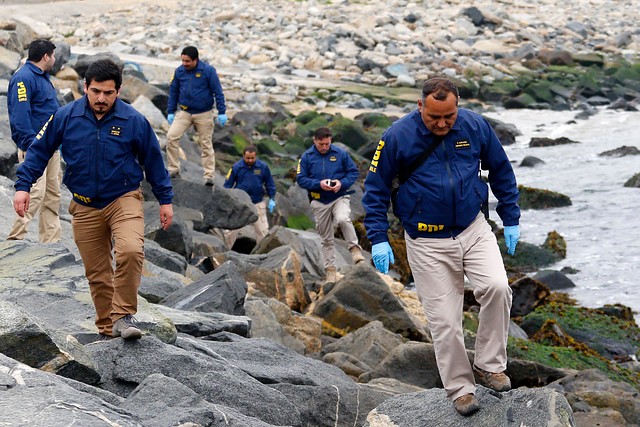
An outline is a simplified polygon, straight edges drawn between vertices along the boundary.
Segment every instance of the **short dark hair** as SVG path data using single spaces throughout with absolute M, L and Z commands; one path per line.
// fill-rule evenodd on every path
M 246 146 L 243 150 L 243 155 L 248 152 L 251 153 L 256 153 L 256 146 L 251 144 L 251 145 Z
M 326 127 L 321 127 L 315 130 L 314 135 L 313 135 L 315 139 L 323 139 L 327 137 L 332 137 L 332 133 L 330 129 Z
M 196 60 L 199 58 L 199 54 L 197 48 L 193 46 L 187 46 L 182 50 L 181 55 L 185 55 L 192 59 L 192 60 Z
M 89 65 L 85 73 L 85 85 L 88 87 L 93 81 L 100 82 L 104 82 L 110 80 L 114 80 L 116 90 L 120 89 L 122 82 L 122 72 L 120 68 L 113 60 L 106 58 L 102 59 L 98 59 Z
M 39 62 L 43 58 L 45 54 L 52 55 L 56 48 L 55 44 L 48 40 L 42 39 L 36 39 L 29 44 L 28 51 L 28 60 L 32 62 Z
M 447 97 L 449 93 L 453 93 L 456 97 L 456 100 L 459 96 L 458 89 L 454 83 L 450 80 L 444 77 L 435 77 L 431 78 L 424 82 L 422 89 L 422 99 L 425 100 L 427 96 L 432 95 L 434 99 L 440 101 L 444 101 Z

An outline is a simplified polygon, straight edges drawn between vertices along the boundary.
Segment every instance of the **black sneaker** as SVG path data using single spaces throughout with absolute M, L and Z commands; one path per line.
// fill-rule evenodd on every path
M 112 336 L 115 337 L 120 337 L 120 336 L 124 339 L 140 339 L 142 335 L 141 330 L 136 327 L 137 321 L 133 315 L 127 315 L 114 322 L 112 330 Z

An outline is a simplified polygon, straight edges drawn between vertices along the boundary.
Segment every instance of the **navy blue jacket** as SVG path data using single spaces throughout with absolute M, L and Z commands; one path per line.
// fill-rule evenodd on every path
M 167 114 L 173 114 L 178 109 L 193 114 L 202 113 L 213 109 L 215 95 L 215 103 L 219 114 L 225 114 L 226 110 L 225 100 L 220 82 L 215 68 L 199 59 L 196 66 L 193 70 L 188 70 L 182 65 L 178 67 L 175 71 L 170 84 L 170 89 L 167 110 Z
M 394 212 L 401 221 L 406 232 L 413 238 L 423 237 L 438 238 L 457 236 L 477 217 L 483 202 L 488 197 L 488 186 L 479 176 L 479 168 L 490 171 L 488 177 L 492 191 L 498 200 L 497 211 L 505 226 L 519 224 L 520 210 L 517 203 L 519 195 L 513 170 L 500 142 L 487 121 L 481 116 L 468 110 L 459 109 L 455 124 L 438 147 L 399 188 Z M 434 136 L 426 127 L 417 109 L 396 122 L 385 131 L 374 155 L 366 178 L 363 203 L 366 213 L 364 222 L 369 240 L 374 244 L 387 241 L 387 231 L 389 227 L 387 216 L 392 181 L 399 171 L 408 168 L 434 141 Z
M 84 205 L 101 209 L 124 194 L 137 189 L 145 176 L 160 204 L 170 204 L 173 196 L 171 182 L 163 161 L 159 144 L 154 132 L 146 118 L 127 103 L 117 99 L 109 112 L 99 122 L 90 107 L 85 96 L 59 109 L 42 129 L 27 152 L 25 162 L 18 167 L 15 189 L 19 191 L 30 191 L 31 186 L 42 174 L 50 158 L 59 147 L 67 165 L 63 181 L 71 192 L 75 201 Z
M 50 80 L 48 74 L 28 60 L 11 78 L 8 89 L 7 102 L 12 139 L 20 150 L 27 151 L 38 132 L 60 106 L 57 97 L 57 92 Z
M 274 198 L 276 193 L 276 187 L 269 168 L 267 164 L 258 159 L 253 166 L 248 166 L 242 159 L 234 164 L 227 174 L 224 186 L 226 188 L 237 188 L 243 190 L 250 195 L 251 199 L 254 204 L 261 202 L 265 194 L 265 188 L 267 193 L 270 198 Z
M 307 190 L 311 200 L 317 200 L 324 204 L 330 203 L 337 199 L 346 195 L 349 188 L 354 184 L 358 177 L 359 173 L 357 167 L 349 155 L 346 151 L 331 144 L 328 151 L 324 155 L 320 153 L 314 145 L 303 153 L 299 161 L 297 171 L 297 182 L 299 186 Z M 342 185 L 340 191 L 337 192 L 321 190 L 320 183 L 324 179 L 340 180 Z

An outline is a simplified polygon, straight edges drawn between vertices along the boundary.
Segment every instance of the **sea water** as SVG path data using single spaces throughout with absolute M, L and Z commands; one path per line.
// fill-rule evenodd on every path
M 626 145 L 640 149 L 640 113 L 602 109 L 587 119 L 575 119 L 577 111 L 509 110 L 485 113 L 490 117 L 515 125 L 522 135 L 516 137 L 516 143 L 504 147 L 512 161 L 518 184 L 558 192 L 570 197 L 572 206 L 540 210 L 523 210 L 520 221 L 521 240 L 534 244 L 542 244 L 550 231 L 558 231 L 567 241 L 567 258 L 546 268 L 558 270 L 566 266 L 576 268 L 579 273 L 567 275 L 577 286 L 568 292 L 582 305 L 588 307 L 600 307 L 606 304 L 622 303 L 632 308 L 638 320 L 640 309 L 640 188 L 626 188 L 623 184 L 640 170 L 640 154 L 620 157 L 603 157 L 598 154 Z M 545 147 L 528 147 L 532 137 L 560 138 L 566 137 L 579 143 Z M 529 154 L 546 162 L 533 167 L 519 167 L 522 159 Z M 491 217 L 501 225 L 496 213 L 492 210 Z

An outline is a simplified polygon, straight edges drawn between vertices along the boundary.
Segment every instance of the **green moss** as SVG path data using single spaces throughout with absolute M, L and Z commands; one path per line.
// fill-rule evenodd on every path
M 609 378 L 614 381 L 623 381 L 630 384 L 640 390 L 640 375 L 629 370 L 616 365 L 601 357 L 572 347 L 561 347 L 551 346 L 526 340 L 509 337 L 508 346 L 507 350 L 509 357 L 532 361 L 551 367 L 561 369 L 571 369 L 582 370 L 595 368 L 600 370 Z
M 242 155 L 242 153 L 244 149 L 248 144 L 249 146 L 249 142 L 243 135 L 239 134 L 234 134 L 231 136 L 234 147 L 238 155 Z
M 555 231 L 549 232 L 545 241 L 543 244 L 543 248 L 547 249 L 557 255 L 562 259 L 566 258 L 567 250 L 567 245 L 565 240 L 560 234 Z
M 314 228 L 315 226 L 314 222 L 305 214 L 298 215 L 290 215 L 287 219 L 287 227 L 292 229 L 305 230 Z

